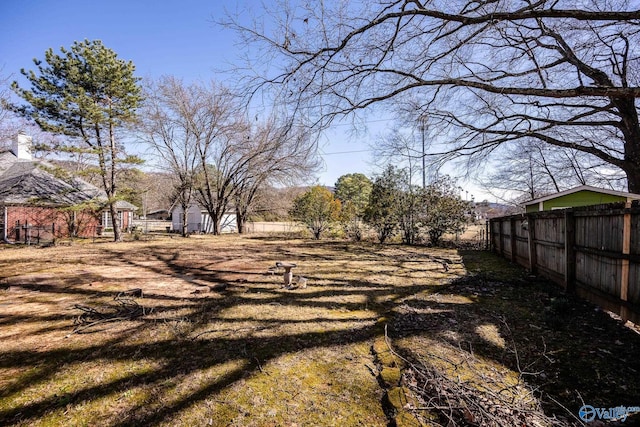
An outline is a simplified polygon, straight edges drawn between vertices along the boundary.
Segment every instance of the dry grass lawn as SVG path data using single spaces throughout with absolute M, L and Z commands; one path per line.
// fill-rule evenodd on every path
M 573 382 L 563 368 L 588 348 L 574 330 L 545 325 L 542 310 L 556 291 L 544 285 L 523 284 L 521 270 L 510 270 L 500 261 L 472 253 L 463 254 L 473 274 L 465 269 L 462 256 L 453 250 L 346 242 L 290 240 L 280 237 L 197 236 L 190 238 L 159 238 L 143 242 L 84 244 L 46 248 L 0 246 L 0 425 L 39 426 L 211 425 L 216 426 L 386 426 L 390 421 L 382 403 L 385 390 L 377 376 L 380 366 L 371 349 L 374 342 L 385 337 L 408 362 L 429 361 L 445 373 L 451 360 L 478 358 L 471 373 L 496 372 L 534 397 L 533 389 L 547 390 L 575 410 L 575 390 L 592 399 L 604 382 L 630 395 L 638 391 L 638 358 L 615 369 L 606 367 L 625 357 L 620 339 L 631 355 L 640 348 L 639 338 L 606 315 L 597 314 L 594 325 L 605 325 L 613 348 L 595 345 L 598 373 L 592 372 L 589 390 Z M 145 311 L 141 317 L 103 322 L 74 331 L 74 322 L 83 312 L 77 305 L 112 314 L 118 309 L 117 293 L 141 287 L 144 297 L 134 299 Z M 278 260 L 298 263 L 295 273 L 307 278 L 307 288 L 283 289 L 281 276 L 267 271 Z M 446 420 L 421 410 L 419 404 L 412 406 L 416 419 L 446 424 Z M 509 277 L 489 279 L 481 270 L 491 262 L 493 271 L 506 271 Z M 568 330 L 581 344 L 565 349 Z M 536 370 L 530 382 L 522 373 Z M 610 406 L 640 403 L 619 401 Z
M 31 425 L 289 425 L 384 426 L 388 422 L 381 405 L 382 393 L 376 378 L 371 343 L 381 331 L 376 322 L 400 299 L 438 286 L 444 278 L 463 273 L 460 264 L 454 264 L 446 276 L 439 261 L 429 259 L 430 250 L 395 246 L 383 247 L 342 243 L 225 236 L 183 239 L 179 238 L 117 244 L 76 244 L 70 247 L 26 248 L 0 247 L 1 284 L 0 323 L 0 424 Z M 141 287 L 145 297 L 136 300 L 148 313 L 137 319 L 102 323 L 73 334 L 73 319 L 82 313 L 75 304 L 106 312 L 117 305 L 113 298 L 121 291 Z M 282 287 L 282 276 L 266 272 L 277 261 L 297 262 L 296 272 L 309 280 L 306 289 L 287 290 Z M 193 293 L 204 286 L 214 288 L 227 288 L 203 293 Z M 446 252 L 458 263 L 459 259 L 454 252 Z

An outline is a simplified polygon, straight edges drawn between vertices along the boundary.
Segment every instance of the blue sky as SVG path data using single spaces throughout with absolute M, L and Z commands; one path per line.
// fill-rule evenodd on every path
M 46 49 L 50 47 L 57 51 L 61 46 L 69 47 L 76 40 L 99 39 L 116 52 L 121 58 L 134 61 L 140 76 L 158 76 L 164 74 L 172 74 L 189 79 L 208 79 L 213 77 L 213 68 L 220 68 L 233 52 L 233 35 L 212 24 L 214 19 L 223 15 L 222 2 L 189 0 L 178 2 L 103 0 L 84 1 L 72 0 L 20 0 L 4 1 L 0 4 L 0 26 L 2 33 L 0 41 L 0 61 L 4 63 L 6 71 L 18 71 L 20 67 L 31 68 L 33 57 L 42 58 Z
M 144 78 L 153 78 L 165 74 L 178 76 L 187 81 L 216 79 L 222 81 L 233 78 L 233 74 L 221 73 L 220 70 L 228 70 L 237 58 L 239 47 L 234 33 L 216 25 L 213 21 L 225 17 L 225 7 L 241 10 L 259 6 L 259 1 L 228 2 L 205 0 L 163 1 L 135 0 L 125 1 L 121 0 L 1 0 L 0 5 L 0 67 L 2 75 L 12 74 L 14 78 L 20 78 L 20 68 L 33 69 L 33 58 L 44 58 L 44 53 L 49 47 L 58 53 L 60 46 L 69 47 L 74 41 L 100 39 L 108 47 L 115 51 L 121 59 L 130 60 L 136 65 L 137 75 Z M 318 177 L 318 183 L 332 186 L 339 176 L 348 173 L 361 172 L 369 175 L 373 170 L 366 142 L 372 135 L 355 138 L 347 133 L 348 126 L 344 125 L 326 133 L 322 139 L 322 153 L 340 153 L 323 155 L 325 165 Z

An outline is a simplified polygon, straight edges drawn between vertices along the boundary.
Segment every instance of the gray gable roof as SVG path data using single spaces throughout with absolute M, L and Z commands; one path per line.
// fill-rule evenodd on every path
M 103 191 L 92 185 L 76 177 L 64 178 L 55 175 L 55 166 L 43 161 L 18 159 L 13 153 L 5 151 L 0 154 L 0 203 L 7 204 L 14 204 L 68 206 L 91 201 L 104 201 L 106 197 Z
M 119 210 L 124 210 L 122 211 L 129 210 L 134 211 L 138 210 L 138 207 L 124 200 L 117 200 L 115 204 L 116 209 Z

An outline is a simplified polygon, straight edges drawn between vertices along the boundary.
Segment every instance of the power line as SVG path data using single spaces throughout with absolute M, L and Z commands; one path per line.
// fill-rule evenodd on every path
M 369 124 L 373 123 L 377 123 L 393 121 L 398 121 L 398 119 L 396 118 L 387 118 L 383 119 L 360 120 L 355 126 Z M 330 128 L 335 127 L 350 126 L 354 126 L 354 124 L 352 123 L 330 123 L 332 124 L 328 127 Z
M 370 149 L 366 149 L 368 150 L 357 150 L 351 151 L 333 152 L 325 153 L 321 151 L 321 154 L 324 155 L 334 155 L 345 154 L 360 153 L 369 152 L 373 151 Z

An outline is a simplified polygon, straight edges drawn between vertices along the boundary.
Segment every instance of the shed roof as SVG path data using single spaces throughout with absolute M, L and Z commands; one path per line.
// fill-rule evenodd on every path
M 631 199 L 636 200 L 640 200 L 640 194 L 618 191 L 600 188 L 586 185 L 581 186 L 577 187 L 560 192 L 536 199 L 526 202 L 525 206 L 536 204 L 581 191 L 589 191 L 599 193 Z
M 131 210 L 133 211 L 138 210 L 138 207 L 124 200 L 120 200 L 116 201 L 115 206 L 117 210 Z

